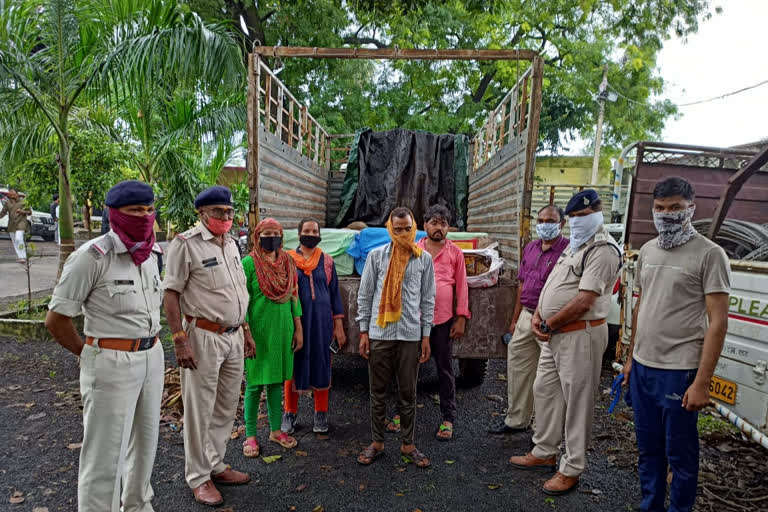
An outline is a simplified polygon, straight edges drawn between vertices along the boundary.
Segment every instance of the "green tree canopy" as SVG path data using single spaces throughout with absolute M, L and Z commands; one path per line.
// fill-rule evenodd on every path
M 261 1 L 243 0 L 189 0 L 189 5 L 204 17 L 230 19 L 234 30 L 240 31 L 241 20 L 249 29 L 243 41 L 245 51 L 254 44 L 290 46 L 361 46 L 413 48 L 523 48 L 536 50 L 545 58 L 543 107 L 540 131 L 542 147 L 556 151 L 576 136 L 591 136 L 598 106 L 594 100 L 604 65 L 608 64 L 608 82 L 624 95 L 607 110 L 604 143 L 616 147 L 628 140 L 660 135 L 665 120 L 677 112 L 673 103 L 657 99 L 665 86 L 656 66 L 656 56 L 668 37 L 683 37 L 697 30 L 699 22 L 711 15 L 708 0 L 671 1 L 667 0 L 463 0 L 362 0 L 343 2 L 337 0 Z M 471 133 L 483 123 L 485 112 L 494 107 L 523 71 L 517 63 L 408 61 L 383 62 L 289 59 L 270 61 L 272 68 L 283 68 L 280 77 L 299 98 L 311 104 L 312 114 L 334 132 L 351 132 L 363 125 L 385 130 L 396 126 L 434 131 Z

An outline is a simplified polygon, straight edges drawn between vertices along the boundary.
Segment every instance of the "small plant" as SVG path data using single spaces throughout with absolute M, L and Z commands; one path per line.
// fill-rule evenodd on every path
M 33 306 L 31 282 L 31 274 L 32 258 L 36 256 L 36 244 L 29 242 L 29 235 L 26 235 L 26 248 L 27 256 L 24 263 L 27 280 L 27 286 L 28 290 L 27 299 L 27 314 L 32 315 Z M 38 256 L 42 258 L 42 255 Z
M 548 497 L 544 499 L 544 503 L 547 505 L 550 505 L 554 510 L 556 507 L 556 503 L 555 499 L 551 497 Z
M 52 370 L 48 372 L 49 378 L 53 379 L 56 375 L 57 372 L 53 370 Z
M 701 414 L 698 419 L 697 426 L 700 436 L 705 437 L 716 435 L 722 435 L 726 436 L 732 434 L 739 434 L 739 429 L 727 421 L 719 417 L 706 414 Z

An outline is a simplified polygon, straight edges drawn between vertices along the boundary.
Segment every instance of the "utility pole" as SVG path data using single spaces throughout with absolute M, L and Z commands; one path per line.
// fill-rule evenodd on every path
M 591 180 L 591 184 L 596 184 L 598 180 L 598 172 L 600 155 L 600 151 L 602 135 L 602 127 L 604 119 L 605 106 L 605 102 L 608 97 L 607 88 L 608 87 L 607 76 L 608 66 L 606 64 L 604 68 L 603 78 L 599 88 L 597 99 L 600 105 L 595 137 L 595 144 Z

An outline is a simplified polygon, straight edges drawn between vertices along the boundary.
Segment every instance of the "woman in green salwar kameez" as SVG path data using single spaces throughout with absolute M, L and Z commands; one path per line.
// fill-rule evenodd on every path
M 280 429 L 282 410 L 282 395 L 283 383 L 293 377 L 293 353 L 301 348 L 303 344 L 301 317 L 302 313 L 297 290 L 297 274 L 294 261 L 282 248 L 283 229 L 275 219 L 266 219 L 256 226 L 253 252 L 242 260 L 250 297 L 247 318 L 256 347 L 255 357 L 245 360 L 245 369 L 247 382 L 244 406 L 246 429 L 246 439 L 243 450 L 246 457 L 257 457 L 260 451 L 257 439 L 259 405 L 262 388 L 266 388 L 270 433 L 269 440 L 287 448 L 293 448 L 298 444 L 295 439 Z

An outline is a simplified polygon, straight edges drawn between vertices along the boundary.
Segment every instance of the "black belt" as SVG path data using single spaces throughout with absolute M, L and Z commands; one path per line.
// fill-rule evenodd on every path
M 536 314 L 535 313 L 535 309 L 530 308 L 525 306 L 523 306 L 523 309 L 532 315 Z

